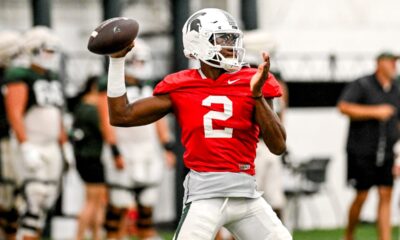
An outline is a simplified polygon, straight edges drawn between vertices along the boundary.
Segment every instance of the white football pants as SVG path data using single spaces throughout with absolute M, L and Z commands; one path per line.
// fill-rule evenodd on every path
M 283 225 L 271 208 L 263 198 L 260 197 L 255 199 L 243 198 L 216 198 L 193 201 L 184 207 L 180 222 L 173 239 L 176 240 L 213 240 L 219 229 L 223 226 L 233 234 L 236 240 L 291 240 L 292 238 L 289 232 Z

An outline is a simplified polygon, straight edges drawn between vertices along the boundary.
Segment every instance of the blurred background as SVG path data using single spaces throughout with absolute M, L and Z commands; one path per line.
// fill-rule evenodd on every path
M 270 52 L 272 61 L 271 69 L 280 72 L 289 89 L 289 106 L 284 120 L 287 131 L 288 157 L 291 164 L 285 168 L 285 179 L 284 184 L 288 199 L 285 209 L 285 223 L 292 229 L 329 229 L 340 228 L 345 225 L 347 211 L 354 192 L 346 183 L 345 147 L 349 120 L 336 109 L 336 102 L 345 84 L 356 78 L 374 72 L 376 55 L 382 51 L 400 52 L 400 20 L 399 16 L 400 2 L 395 0 L 301 0 L 283 0 L 279 1 L 267 0 L 0 0 L 0 30 L 17 30 L 23 32 L 35 25 L 49 25 L 62 40 L 63 61 L 62 78 L 67 96 L 72 96 L 78 92 L 88 75 L 105 73 L 106 61 L 104 57 L 92 54 L 86 48 L 88 38 L 95 27 L 105 19 L 118 16 L 124 16 L 136 19 L 140 24 L 139 36 L 149 44 L 156 69 L 152 76 L 156 83 L 168 73 L 197 65 L 185 59 L 182 50 L 181 29 L 187 18 L 197 10 L 207 7 L 216 7 L 228 11 L 239 21 L 243 31 L 247 57 L 249 61 L 261 61 L 261 50 Z M 173 229 L 181 211 L 183 168 L 181 158 L 182 148 L 177 147 L 178 163 L 175 169 L 166 170 L 160 191 L 160 199 L 155 211 L 155 221 L 160 226 Z M 302 180 L 305 176 L 297 173 L 295 168 L 303 162 L 318 158 L 330 159 L 325 174 L 320 180 L 321 187 L 311 194 L 302 190 Z M 63 197 L 63 211 L 66 217 L 58 217 L 63 224 L 73 224 L 73 216 L 79 212 L 83 191 L 77 187 L 65 186 Z M 365 222 L 375 222 L 377 199 L 375 193 L 370 195 L 360 217 Z M 399 191 L 396 183 L 391 216 L 393 224 L 399 224 Z M 171 120 L 174 133 L 179 140 L 179 130 Z

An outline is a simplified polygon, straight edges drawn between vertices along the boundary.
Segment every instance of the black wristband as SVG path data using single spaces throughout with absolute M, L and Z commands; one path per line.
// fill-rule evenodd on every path
M 260 96 L 250 96 L 254 99 L 257 100 L 262 98 L 263 97 L 262 93 Z
M 170 141 L 167 142 L 163 144 L 163 148 L 167 151 L 172 151 L 174 149 L 175 143 L 176 142 Z
M 119 150 L 115 144 L 111 144 L 111 146 L 110 144 L 111 150 L 113 157 L 116 157 L 121 155 Z

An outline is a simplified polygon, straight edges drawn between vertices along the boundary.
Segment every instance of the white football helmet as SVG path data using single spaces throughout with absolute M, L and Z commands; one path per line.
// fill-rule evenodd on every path
M 141 81 L 147 81 L 152 80 L 154 68 L 153 65 L 151 51 L 150 47 L 141 39 L 137 38 L 135 41 L 135 45 L 134 49 L 127 54 L 125 58 L 125 72 L 126 74 L 135 78 Z
M 183 39 L 184 53 L 186 57 L 199 60 L 211 66 L 224 69 L 229 72 L 232 72 L 240 70 L 244 64 L 243 60 L 245 52 L 242 39 L 244 34 L 240 30 L 234 18 L 228 12 L 214 8 L 207 8 L 194 13 L 185 23 L 182 30 L 183 34 Z M 231 56 L 224 56 L 220 51 L 225 49 L 229 52 Z
M 25 38 L 24 49 L 26 53 L 30 56 L 31 63 L 39 66 L 43 68 L 48 70 L 57 71 L 60 65 L 60 60 L 61 56 L 60 49 L 60 41 L 58 37 L 47 27 L 43 26 L 38 26 L 28 30 L 25 34 Z
M 19 32 L 13 31 L 3 31 L 1 32 L 0 33 L 0 67 L 6 67 L 10 66 L 15 59 L 20 55 L 22 48 L 21 50 L 22 44 L 22 36 Z

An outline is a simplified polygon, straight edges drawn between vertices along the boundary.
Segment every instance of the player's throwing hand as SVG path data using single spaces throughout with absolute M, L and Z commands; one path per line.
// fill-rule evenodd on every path
M 135 44 L 133 40 L 132 43 L 122 50 L 115 53 L 110 54 L 109 56 L 113 58 L 118 58 L 125 57 L 127 53 L 131 51 L 134 48 Z

